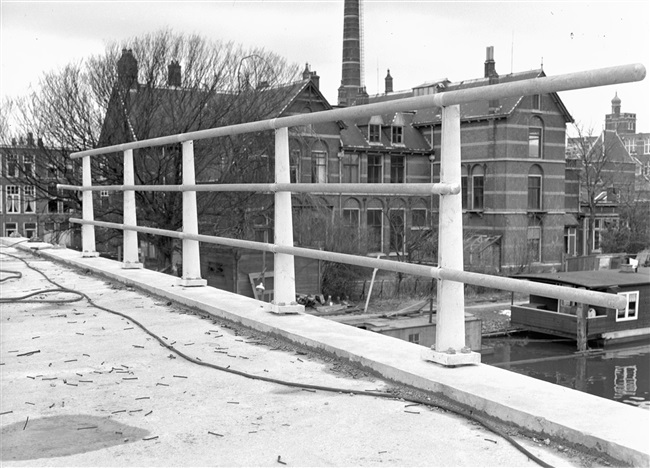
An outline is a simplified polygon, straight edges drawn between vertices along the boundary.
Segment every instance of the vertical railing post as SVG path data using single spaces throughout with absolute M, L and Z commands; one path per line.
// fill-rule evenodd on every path
M 433 350 L 427 350 L 422 354 L 425 359 L 445 365 L 471 364 L 480 362 L 480 354 L 472 351 L 465 345 L 465 336 L 464 283 L 438 279 L 436 326 L 436 342 Z M 441 269 L 463 270 L 463 235 L 462 212 L 462 194 L 441 195 L 439 207 L 438 264 Z M 460 105 L 443 106 L 442 113 L 442 124 L 440 182 L 461 184 L 461 150 Z
M 96 257 L 100 254 L 96 251 L 95 234 L 95 230 L 93 225 L 89 225 L 83 224 L 81 229 L 82 231 L 82 257 Z M 93 200 L 93 192 L 89 190 L 84 190 L 82 194 L 82 217 L 84 221 L 94 221 Z M 82 159 L 82 184 L 83 188 L 89 188 L 92 186 L 91 165 L 91 156 L 84 156 Z
M 201 278 L 200 265 L 200 261 L 199 242 L 191 239 L 182 239 L 182 273 L 181 286 L 205 286 L 208 282 Z M 183 217 L 183 234 L 198 234 L 198 221 L 197 210 L 196 191 L 183 191 L 182 201 Z M 193 140 L 182 142 L 182 179 L 183 185 L 195 185 L 195 180 L 194 151 Z
M 143 264 L 139 261 L 138 240 L 138 235 L 137 231 L 123 230 L 123 268 L 128 269 L 135 269 L 142 268 Z M 137 226 L 136 205 L 135 190 L 124 190 L 123 195 L 123 211 L 124 225 Z M 135 180 L 134 173 L 133 152 L 132 148 L 124 151 L 123 172 L 123 181 L 124 185 L 135 185 Z
M 278 314 L 296 313 L 304 311 L 304 306 L 296 304 L 294 257 L 290 254 L 274 253 L 274 298 L 271 311 Z M 293 246 L 292 208 L 290 192 L 275 192 L 274 219 L 274 243 L 279 246 Z M 290 165 L 288 128 L 284 127 L 275 130 L 275 183 L 290 183 Z

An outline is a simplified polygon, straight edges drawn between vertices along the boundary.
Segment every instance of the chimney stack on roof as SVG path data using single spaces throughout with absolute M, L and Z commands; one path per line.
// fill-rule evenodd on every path
M 173 60 L 168 66 L 168 86 L 173 87 L 181 87 L 181 67 L 178 61 Z
M 495 68 L 494 51 L 494 47 L 489 45 L 486 49 L 486 58 L 484 66 L 484 77 L 489 78 L 493 76 L 498 76 Z
M 122 51 L 122 55 L 118 61 L 117 65 L 118 73 L 118 82 L 126 89 L 137 88 L 138 83 L 137 79 L 138 71 L 138 65 L 137 61 L 133 55 L 132 50 L 124 48 Z
M 306 63 L 306 66 L 302 76 L 303 76 L 303 80 L 311 80 L 316 88 L 318 89 L 319 87 L 320 76 L 318 75 L 316 71 L 311 71 L 310 68 L 309 63 Z
M 385 78 L 385 93 L 387 94 L 393 92 L 393 79 L 391 75 L 390 76 L 390 71 L 388 68 L 387 73 L 387 74 Z

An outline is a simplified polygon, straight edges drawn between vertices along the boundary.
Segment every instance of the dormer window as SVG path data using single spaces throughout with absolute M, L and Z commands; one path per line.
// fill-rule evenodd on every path
M 371 143 L 380 143 L 381 141 L 381 125 L 374 124 L 370 124 L 368 128 L 368 141 Z
M 397 126 L 393 125 L 391 128 L 391 140 L 393 145 L 401 145 L 404 143 L 403 140 L 403 127 L 401 126 Z
M 396 113 L 391 125 L 391 141 L 393 145 L 404 145 L 404 129 L 405 121 L 404 117 L 402 113 Z

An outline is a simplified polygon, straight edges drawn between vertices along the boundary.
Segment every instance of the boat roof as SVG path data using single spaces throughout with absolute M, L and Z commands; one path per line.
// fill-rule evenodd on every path
M 650 268 L 642 267 L 638 271 L 606 270 L 581 271 L 531 274 L 515 275 L 516 278 L 549 283 L 564 284 L 591 289 L 598 289 L 616 286 L 650 285 Z

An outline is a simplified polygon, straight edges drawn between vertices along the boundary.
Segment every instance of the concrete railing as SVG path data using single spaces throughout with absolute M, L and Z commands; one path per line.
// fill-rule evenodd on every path
M 546 77 L 370 104 L 215 128 L 110 146 L 73 153 L 71 158 L 82 158 L 83 168 L 82 186 L 58 185 L 60 189 L 83 191 L 83 218 L 69 220 L 82 225 L 82 256 L 96 256 L 94 227 L 98 226 L 123 230 L 124 268 L 139 268 L 137 232 L 181 239 L 183 252 L 181 286 L 203 286 L 207 282 L 201 278 L 199 243 L 203 242 L 274 253 L 275 300 L 273 310 L 279 313 L 294 313 L 302 308 L 295 304 L 294 256 L 344 263 L 417 275 L 438 279 L 436 345 L 423 357 L 446 365 L 480 363 L 480 354 L 469 352 L 465 345 L 464 283 L 518 292 L 529 293 L 611 308 L 626 307 L 625 298 L 621 296 L 512 279 L 463 271 L 463 239 L 461 183 L 460 103 L 555 92 L 638 81 L 644 79 L 646 71 L 643 65 L 634 64 L 550 77 Z M 442 108 L 442 129 L 440 183 L 431 184 L 290 184 L 289 127 L 359 118 L 393 112 L 418 110 L 436 106 Z M 293 247 L 291 192 L 350 193 L 380 193 L 388 195 L 439 195 L 438 267 L 432 267 L 317 250 Z M 268 130 L 275 130 L 275 184 L 196 184 L 193 143 L 197 140 Z M 275 238 L 272 244 L 198 234 L 196 195 L 197 191 L 246 191 L 275 193 Z M 133 149 L 182 143 L 182 185 L 162 185 L 143 186 L 134 184 Z M 135 191 L 181 191 L 183 195 L 183 232 L 137 226 Z M 123 152 L 124 185 L 93 186 L 91 174 L 91 156 Z M 94 221 L 92 192 L 97 190 L 124 191 L 124 224 Z

